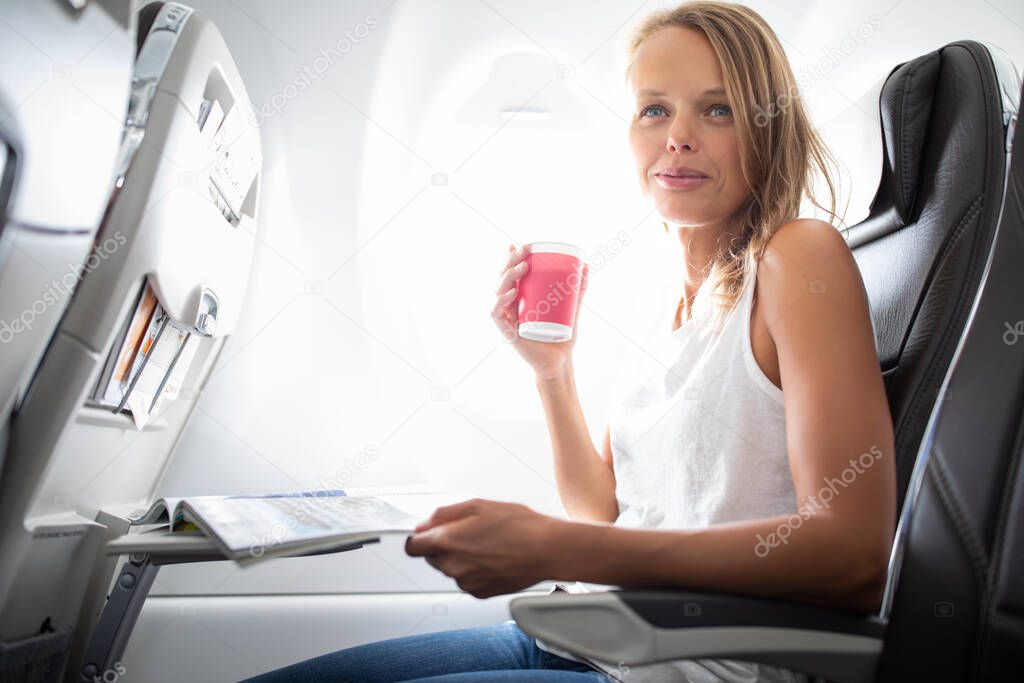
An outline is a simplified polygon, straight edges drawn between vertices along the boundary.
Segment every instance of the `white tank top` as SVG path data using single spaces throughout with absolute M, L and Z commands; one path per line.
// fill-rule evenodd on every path
M 609 424 L 619 514 L 613 525 L 621 527 L 683 529 L 791 513 L 798 509 L 787 457 L 783 393 L 761 370 L 752 354 L 750 324 L 757 269 L 747 273 L 737 305 L 727 313 L 716 333 L 710 322 L 711 301 L 707 294 L 708 282 L 697 291 L 690 318 L 674 331 L 672 316 L 661 317 L 642 345 L 651 358 L 646 371 L 637 377 L 612 408 Z M 591 661 L 593 666 L 630 683 L 718 681 L 806 681 L 808 677 L 784 669 L 743 661 L 696 659 L 621 669 Z M 578 582 L 562 587 L 570 592 L 607 589 L 604 585 Z M 586 661 L 538 640 L 540 648 L 577 661 Z
M 675 332 L 667 322 L 646 347 L 655 358 L 652 369 L 627 391 L 611 414 L 609 423 L 619 514 L 615 526 L 684 529 L 795 512 L 797 505 L 787 457 L 783 395 L 758 366 L 751 348 L 750 324 L 757 269 L 747 275 L 737 304 L 726 316 L 717 334 L 708 322 L 711 304 L 704 284 L 698 291 L 691 316 Z

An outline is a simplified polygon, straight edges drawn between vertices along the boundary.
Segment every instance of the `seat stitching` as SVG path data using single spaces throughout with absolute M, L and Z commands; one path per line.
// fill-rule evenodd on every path
M 934 377 L 939 371 L 938 363 L 930 363 L 925 370 L 925 375 L 910 399 L 910 404 L 903 418 L 899 420 L 896 430 L 897 436 L 896 450 L 897 454 L 901 452 L 900 446 L 904 445 L 909 436 L 903 427 L 919 416 L 925 405 L 921 387 L 934 385 Z M 938 267 L 929 279 L 930 284 L 953 248 L 958 242 L 969 219 L 973 219 L 974 215 L 980 211 L 982 195 L 979 195 L 972 203 L 954 230 L 936 261 Z M 945 354 L 949 345 L 955 342 L 948 333 L 940 337 L 940 347 L 936 354 L 940 352 Z M 903 355 L 905 348 L 910 336 L 909 331 L 900 350 L 899 358 Z M 961 298 L 958 302 L 957 310 L 963 310 L 965 299 L 961 293 Z M 915 314 L 916 320 L 927 294 L 922 299 Z M 933 401 L 928 404 L 930 410 Z M 941 372 L 945 373 L 945 366 Z M 916 456 L 916 447 L 914 451 Z
M 904 125 L 905 103 L 910 84 L 916 71 L 921 64 L 920 62 L 911 67 L 903 84 L 899 106 L 897 133 L 899 137 L 898 146 L 900 153 L 900 197 L 906 216 L 906 220 L 910 220 L 910 208 L 907 198 L 909 191 L 906 187 L 910 173 L 905 167 L 907 159 L 906 140 L 904 133 Z

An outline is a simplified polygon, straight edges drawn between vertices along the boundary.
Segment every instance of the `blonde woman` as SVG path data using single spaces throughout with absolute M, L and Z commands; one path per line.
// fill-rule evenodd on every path
M 545 580 L 625 586 L 704 589 L 795 600 L 868 612 L 879 608 L 894 529 L 896 497 L 893 435 L 863 282 L 843 235 L 830 223 L 797 216 L 816 173 L 829 189 L 831 217 L 836 206 L 826 151 L 800 103 L 794 77 L 776 35 L 758 14 L 738 4 L 694 2 L 646 17 L 629 43 L 628 81 L 635 98 L 629 134 L 640 184 L 662 218 L 667 234 L 684 259 L 677 307 L 666 311 L 654 342 L 676 352 L 665 368 L 637 380 L 613 413 L 599 451 L 590 439 L 573 378 L 573 341 L 550 345 L 516 337 L 516 284 L 527 268 L 522 249 L 511 249 L 498 287 L 493 319 L 535 373 L 552 440 L 557 481 L 570 520 L 544 516 L 522 505 L 478 499 L 437 509 L 405 543 L 408 554 L 422 557 L 478 598 L 514 592 Z M 527 636 L 512 621 L 496 626 L 410 636 L 357 646 L 276 671 L 259 680 L 350 681 L 703 681 L 802 680 L 802 674 L 748 662 L 699 659 L 620 669 L 583 661 Z

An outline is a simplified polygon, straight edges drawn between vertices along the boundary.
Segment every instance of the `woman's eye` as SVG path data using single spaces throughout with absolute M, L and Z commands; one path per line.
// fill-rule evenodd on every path
M 641 109 L 640 116 L 641 118 L 645 117 L 650 110 L 660 110 L 663 112 L 666 110 L 660 105 L 649 105 L 642 110 Z
M 722 104 L 717 104 L 711 106 L 710 111 L 721 110 L 725 110 L 725 113 L 721 116 L 726 116 L 731 114 L 731 109 L 728 105 Z

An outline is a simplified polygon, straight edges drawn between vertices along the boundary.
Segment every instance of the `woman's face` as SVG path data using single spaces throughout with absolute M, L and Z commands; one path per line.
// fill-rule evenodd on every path
M 667 224 L 686 227 L 707 226 L 721 230 L 727 229 L 727 221 L 750 194 L 741 172 L 736 129 L 731 109 L 725 97 L 724 83 L 718 59 L 704 33 L 691 29 L 671 27 L 660 30 L 646 39 L 635 54 L 631 79 L 635 102 L 629 137 L 644 195 L 653 199 L 658 212 Z M 706 176 L 700 180 L 673 178 L 671 174 L 693 172 Z

